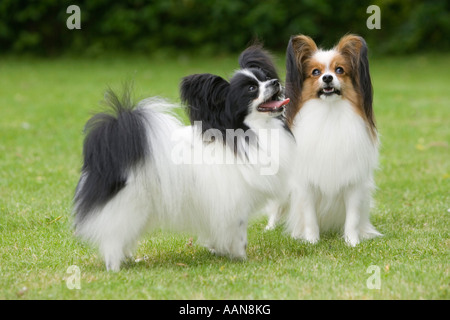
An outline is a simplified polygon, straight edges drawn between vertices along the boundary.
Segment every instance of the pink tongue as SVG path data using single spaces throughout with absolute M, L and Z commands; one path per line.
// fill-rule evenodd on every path
M 279 101 L 270 101 L 260 105 L 259 107 L 265 109 L 272 109 L 272 110 L 280 108 L 280 107 L 285 105 L 289 103 L 291 99 L 287 98 L 285 100 Z

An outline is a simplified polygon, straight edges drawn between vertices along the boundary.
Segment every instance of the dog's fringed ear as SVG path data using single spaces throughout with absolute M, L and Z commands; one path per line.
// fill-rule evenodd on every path
M 372 105 L 373 103 L 373 89 L 370 74 L 368 56 L 368 48 L 364 39 L 359 36 L 350 34 L 341 38 L 341 39 L 336 48 L 342 55 L 346 56 L 349 61 L 351 61 L 353 74 L 351 76 L 353 80 L 353 84 L 358 91 L 363 100 L 362 102 L 365 114 L 371 126 L 371 131 L 376 128 Z
M 305 76 L 305 63 L 318 48 L 312 38 L 304 35 L 297 35 L 290 38 L 286 52 L 286 79 L 285 83 L 286 91 L 285 93 L 286 97 L 290 98 L 290 102 L 286 110 L 286 114 L 289 125 L 292 125 L 293 120 L 300 108 L 302 87 Z
M 249 47 L 243 51 L 239 57 L 239 65 L 241 69 L 252 68 L 256 68 L 260 69 L 271 79 L 279 79 L 277 71 L 273 61 L 274 60 L 270 53 L 262 48 L 262 45 L 256 44 Z
M 225 109 L 225 102 L 230 86 L 228 82 L 222 78 L 218 76 L 210 74 L 195 74 L 183 78 L 180 85 L 181 101 L 187 106 L 187 110 L 191 124 L 194 124 L 195 121 L 202 121 L 202 133 L 211 128 L 221 128 L 223 125 L 223 118 L 222 116 Z

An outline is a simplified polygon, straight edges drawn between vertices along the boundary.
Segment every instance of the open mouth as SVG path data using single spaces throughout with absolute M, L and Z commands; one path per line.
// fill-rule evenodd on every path
M 334 94 L 341 95 L 341 91 L 333 87 L 329 86 L 321 89 L 318 94 L 320 96 L 322 95 L 329 96 Z
M 277 93 L 268 100 L 264 102 L 257 107 L 257 110 L 261 112 L 267 112 L 276 113 L 281 112 L 283 111 L 285 106 L 290 102 L 290 98 L 282 99 L 281 98 Z

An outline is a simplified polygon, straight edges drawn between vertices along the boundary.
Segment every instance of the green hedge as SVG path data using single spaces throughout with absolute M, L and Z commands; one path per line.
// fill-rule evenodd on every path
M 56 0 L 0 0 L 0 53 L 28 53 L 44 55 L 52 55 L 68 52 L 102 53 L 114 50 L 130 50 L 140 52 L 152 52 L 161 48 L 173 50 L 204 51 L 215 53 L 227 51 L 239 51 L 253 39 L 258 38 L 273 50 L 284 50 L 290 35 L 301 33 L 308 34 L 325 46 L 333 45 L 344 33 L 353 32 L 364 36 L 373 50 L 388 53 L 406 53 L 424 50 L 449 50 L 450 27 L 449 1 L 443 0 L 373 0 L 351 1 L 303 0 L 163 0 L 159 1 L 129 0 L 125 1 L 91 0 L 78 1 Z M 381 30 L 370 30 L 365 26 L 369 15 L 366 10 L 371 3 L 381 7 Z M 66 13 L 67 6 L 77 4 L 81 10 L 81 30 L 69 30 L 66 26 L 66 21 L 70 14 Z

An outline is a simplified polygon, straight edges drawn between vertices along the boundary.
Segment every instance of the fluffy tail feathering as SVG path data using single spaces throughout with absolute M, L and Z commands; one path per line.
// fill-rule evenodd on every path
M 103 206 L 125 186 L 129 170 L 144 159 L 148 150 L 146 132 L 146 118 L 143 110 L 135 107 L 131 98 L 130 89 L 126 89 L 121 99 L 110 89 L 105 93 L 105 102 L 111 111 L 94 115 L 86 124 L 83 151 L 84 162 L 81 177 L 77 186 L 74 199 L 76 222 L 80 222 L 90 213 Z

